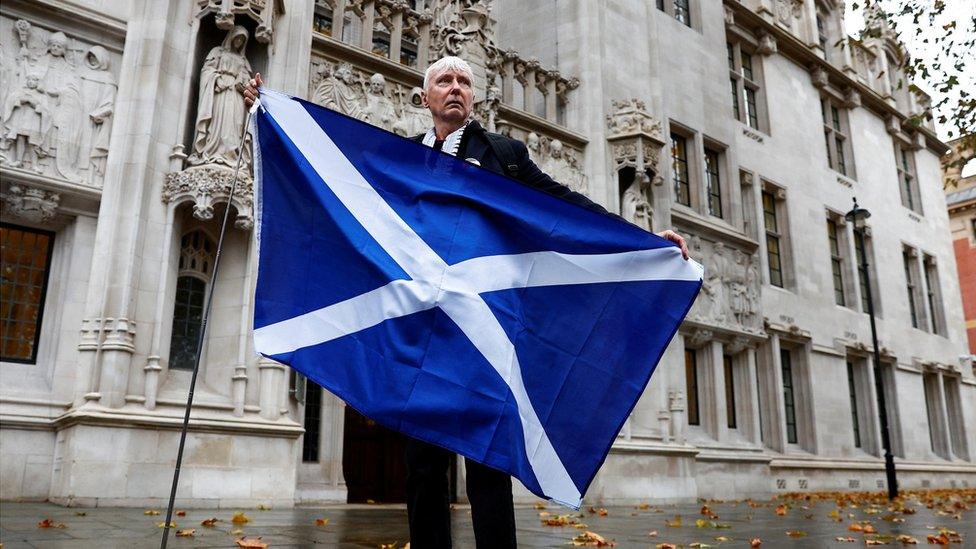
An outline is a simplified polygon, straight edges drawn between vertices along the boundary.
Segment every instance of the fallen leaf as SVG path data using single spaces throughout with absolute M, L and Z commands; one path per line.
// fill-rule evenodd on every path
M 775 508 L 775 514 L 781 516 L 783 516 L 787 514 L 788 508 L 786 505 L 780 505 Z
M 889 542 L 875 539 L 868 539 L 866 540 L 865 541 L 865 545 L 869 546 L 888 545 L 888 543 Z
M 676 547 L 674 544 L 666 543 L 660 543 L 655 546 L 655 549 L 676 549 Z
M 713 527 L 717 529 L 731 529 L 731 524 L 727 523 L 713 523 Z
M 201 521 L 201 525 L 207 527 L 214 527 L 219 520 L 218 518 L 214 517 L 212 518 Z
M 612 547 L 615 545 L 613 541 L 608 541 L 600 535 L 590 531 L 585 531 L 572 539 L 573 545 L 578 546 Z
M 87 515 L 87 513 L 85 512 L 74 512 L 75 516 L 83 517 Z
M 235 512 L 232 518 L 232 522 L 235 524 L 246 524 L 252 520 L 242 512 Z
M 697 528 L 704 528 L 713 526 L 714 523 L 709 522 L 711 521 L 707 521 L 704 519 L 697 519 L 695 523 Z
M 876 529 L 870 524 L 865 524 L 863 527 L 863 533 L 867 534 L 871 534 L 876 533 Z
M 762 542 L 761 538 L 754 538 L 750 540 L 750 547 L 753 548 L 757 548 L 761 547 L 762 543 Z
M 856 538 L 848 536 L 849 537 L 837 537 L 836 536 L 835 541 L 842 542 L 847 542 L 854 543 L 857 541 Z
M 786 530 L 786 535 L 795 538 L 804 537 L 808 534 L 804 531 L 794 530 L 788 530 L 787 532 Z
M 63 523 L 55 523 L 51 518 L 47 518 L 37 523 L 37 528 L 58 528 L 62 529 L 68 527 Z
M 682 526 L 682 520 L 680 515 L 676 515 L 673 520 L 665 520 L 666 527 L 672 527 L 676 528 Z
M 179 517 L 184 517 L 186 516 L 186 512 L 181 510 L 180 511 L 176 511 L 176 516 Z
M 862 525 L 858 523 L 853 523 L 848 526 L 848 530 L 854 532 L 862 532 L 864 529 L 863 525 Z
M 329 519 L 325 518 L 317 518 L 319 519 L 315 519 L 315 525 L 318 526 L 324 526 L 328 525 L 329 521 Z
M 160 511 L 156 510 L 146 510 L 145 512 L 144 510 L 144 515 L 149 516 L 156 516 L 160 515 Z
M 727 536 L 718 536 L 714 538 L 714 540 L 720 542 L 725 542 L 730 541 L 733 539 Z
M 159 528 L 165 528 L 166 526 L 165 520 L 160 522 L 157 522 L 156 525 Z M 176 523 L 172 520 L 169 524 L 169 528 L 174 529 L 177 527 Z
M 180 529 L 175 533 L 176 537 L 193 537 L 195 534 L 195 529 Z
M 648 534 L 649 537 L 657 537 L 658 535 L 658 531 L 656 530 L 652 530 L 654 531 L 650 531 Z
M 909 545 L 913 545 L 918 544 L 918 540 L 915 538 L 906 534 L 902 534 L 897 537 L 897 541 L 901 542 L 902 544 Z
M 262 542 L 260 537 L 254 538 L 243 537 L 236 540 L 237 546 L 242 548 L 249 549 L 266 549 L 269 544 Z
M 689 543 L 689 548 L 693 548 L 697 549 L 702 548 L 708 548 L 713 547 L 712 545 L 699 542 L 694 542 L 690 544 Z
M 650 504 L 648 503 L 641 503 L 635 508 L 642 510 L 646 510 L 650 508 Z
M 547 508 L 546 504 L 542 502 L 538 502 L 534 504 L 534 508 L 538 510 L 542 510 Z
M 579 524 L 579 520 L 571 515 L 559 515 L 554 517 L 548 515 L 541 520 L 543 525 L 556 527 L 561 526 L 565 526 Z

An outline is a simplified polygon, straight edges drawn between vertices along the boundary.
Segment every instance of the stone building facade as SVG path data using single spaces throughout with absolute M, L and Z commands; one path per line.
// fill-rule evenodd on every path
M 969 353 L 976 356 L 976 169 L 976 151 L 972 147 L 972 138 L 958 138 L 948 143 L 952 149 L 943 159 L 944 173 L 944 185 L 948 210 L 951 236 L 957 264 L 965 324 L 969 345 Z
M 898 85 L 897 64 L 904 51 L 890 33 L 857 44 L 843 40 L 843 7 L 836 0 L 584 0 L 556 3 L 473 0 L 43 0 L 8 0 L 0 10 L 3 238 L 3 327 L 0 370 L 0 497 L 92 505 L 159 505 L 168 493 L 204 295 L 215 284 L 215 304 L 203 355 L 178 502 L 195 506 L 289 505 L 330 501 L 395 501 L 402 498 L 402 441 L 279 364 L 255 356 L 250 335 L 255 264 L 250 154 L 239 143 L 244 117 L 239 90 L 248 73 L 260 70 L 269 86 L 328 106 L 403 135 L 417 134 L 431 123 L 418 100 L 423 68 L 448 52 L 467 58 L 475 68 L 477 116 L 488 128 L 525 140 L 535 161 L 556 178 L 649 230 L 674 227 L 688 236 L 708 275 L 701 297 L 660 364 L 587 496 L 595 502 L 764 496 L 788 490 L 879 489 L 884 481 L 876 391 L 884 391 L 902 487 L 976 486 L 976 379 L 970 365 L 938 161 L 946 146 L 936 138 L 930 117 L 918 127 L 908 117 L 926 113 L 928 99 Z M 854 196 L 874 214 L 865 240 L 869 271 L 858 269 L 854 232 L 843 216 Z M 875 385 L 869 363 L 870 334 L 862 300 L 868 282 L 875 290 L 882 357 L 880 384 Z M 233 219 L 215 282 L 212 275 L 219 220 L 228 207 Z M 229 198 L 230 173 L 242 153 L 242 191 Z M 460 462 L 451 477 L 463 486 Z

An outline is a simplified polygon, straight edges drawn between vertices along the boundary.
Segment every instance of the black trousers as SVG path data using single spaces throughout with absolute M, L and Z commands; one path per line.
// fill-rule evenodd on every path
M 434 549 L 451 548 L 451 518 L 448 474 L 451 452 L 419 440 L 407 437 L 406 446 L 407 486 L 407 502 L 411 544 L 411 549 Z M 508 474 L 466 459 L 466 488 L 471 510 L 477 549 L 496 549 L 515 548 L 517 544 L 511 478 Z

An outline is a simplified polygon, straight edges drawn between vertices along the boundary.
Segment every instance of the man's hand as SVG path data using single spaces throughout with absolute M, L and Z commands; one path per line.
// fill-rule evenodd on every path
M 684 259 L 689 259 L 689 251 L 685 239 L 675 231 L 669 229 L 656 234 L 657 235 L 678 245 L 680 248 Z
M 262 86 L 263 84 L 260 73 L 255 73 L 254 77 L 248 83 L 244 90 L 244 99 L 246 107 L 250 109 L 255 101 L 258 97 L 258 88 Z

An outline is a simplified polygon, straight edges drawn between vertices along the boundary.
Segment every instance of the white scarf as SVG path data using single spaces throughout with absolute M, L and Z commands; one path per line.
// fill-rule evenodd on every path
M 468 123 L 464 125 L 450 134 L 446 137 L 442 146 L 441 151 L 452 156 L 457 155 L 461 140 Z M 436 133 L 432 127 L 424 136 L 422 143 L 429 147 L 433 147 L 436 140 Z

